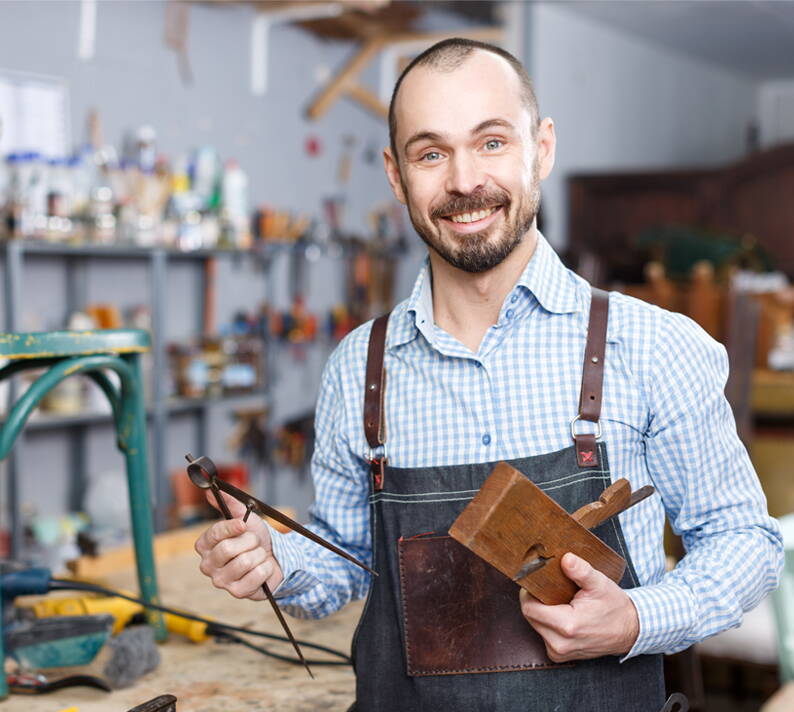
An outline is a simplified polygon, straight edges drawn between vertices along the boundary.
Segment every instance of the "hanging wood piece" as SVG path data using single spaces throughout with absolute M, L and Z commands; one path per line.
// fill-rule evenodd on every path
M 350 87 L 355 81 L 359 74 L 380 50 L 382 46 L 382 37 L 376 36 L 364 42 L 358 50 L 339 73 L 330 81 L 308 108 L 307 113 L 308 117 L 314 120 L 321 118 L 329 109 L 339 96 L 348 92 Z
M 457 36 L 488 42 L 499 42 L 504 35 L 500 27 L 473 28 L 457 33 L 444 32 L 438 33 L 408 32 L 392 33 L 385 27 L 378 34 L 368 27 L 366 35 L 357 52 L 311 103 L 307 110 L 307 115 L 310 119 L 317 120 L 323 116 L 340 96 L 346 96 L 356 101 L 368 110 L 383 118 L 388 118 L 388 108 L 373 92 L 359 84 L 357 79 L 370 62 L 385 47 L 408 45 L 418 53 L 437 42 L 450 37 Z
M 166 7 L 164 39 L 167 46 L 174 50 L 177 56 L 178 68 L 183 84 L 190 86 L 193 82 L 193 76 L 187 51 L 187 45 L 190 5 L 182 0 L 169 0 Z

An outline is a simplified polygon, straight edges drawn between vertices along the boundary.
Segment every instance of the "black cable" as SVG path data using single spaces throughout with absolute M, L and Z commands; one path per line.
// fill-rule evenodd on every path
M 218 631 L 217 637 L 222 640 L 228 640 L 234 643 L 240 644 L 251 649 L 276 659 L 297 664 L 303 664 L 299 659 L 278 654 L 256 645 L 233 633 L 222 631 Z M 307 659 L 306 662 L 312 666 L 320 665 L 333 666 L 345 666 L 352 663 L 342 660 L 338 661 L 332 660 L 313 660 Z
M 303 665 L 299 659 L 273 653 L 251 643 L 232 633 L 239 633 L 266 638 L 274 641 L 291 643 L 287 637 L 249 629 L 207 619 L 187 612 L 148 602 L 142 599 L 90 583 L 53 578 L 50 581 L 50 590 L 77 590 L 117 597 L 136 603 L 148 608 L 175 615 L 190 620 L 206 624 L 208 633 L 231 639 L 252 649 L 280 660 Z M 300 646 L 317 650 L 342 659 L 341 661 L 320 661 L 312 660 L 306 661 L 311 665 L 352 665 L 352 661 L 349 656 L 342 652 L 322 645 L 301 640 L 296 640 Z

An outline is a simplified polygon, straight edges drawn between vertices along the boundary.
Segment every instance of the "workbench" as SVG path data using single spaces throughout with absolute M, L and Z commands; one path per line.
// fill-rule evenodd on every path
M 788 371 L 774 371 L 763 369 L 756 369 L 752 374 L 751 397 L 752 410 L 755 417 L 783 417 L 794 418 L 794 372 Z
M 303 667 L 272 659 L 238 644 L 220 643 L 210 640 L 196 644 L 171 633 L 167 642 L 160 646 L 161 662 L 157 670 L 139 679 L 132 687 L 108 693 L 87 687 L 73 687 L 38 696 L 12 695 L 0 705 L 0 712 L 59 712 L 70 707 L 77 707 L 77 712 L 122 712 L 159 695 L 169 693 L 177 697 L 177 712 L 315 712 L 322 710 L 345 712 L 354 701 L 355 681 L 350 666 L 313 667 L 315 679 L 311 680 Z M 199 556 L 192 552 L 156 560 L 162 604 L 235 625 L 245 625 L 271 633 L 284 634 L 266 601 L 238 600 L 217 589 L 198 570 Z M 309 621 L 287 617 L 294 636 L 349 653 L 352 635 L 364 604 L 358 600 L 325 620 Z M 134 570 L 130 569 L 107 577 L 107 586 L 136 591 Z M 253 642 L 283 655 L 295 655 L 289 644 L 248 637 Z M 305 648 L 303 654 L 310 658 L 329 657 Z

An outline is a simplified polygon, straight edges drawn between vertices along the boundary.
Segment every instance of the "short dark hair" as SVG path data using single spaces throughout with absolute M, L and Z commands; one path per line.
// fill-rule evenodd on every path
M 450 72 L 456 69 L 476 50 L 486 51 L 505 59 L 515 71 L 520 81 L 523 101 L 530 114 L 532 137 L 536 136 L 539 120 L 539 108 L 533 85 L 528 73 L 519 60 L 510 53 L 498 46 L 475 40 L 456 37 L 443 40 L 425 50 L 411 61 L 400 75 L 393 90 L 388 112 L 390 144 L 395 161 L 399 163 L 396 147 L 396 125 L 395 106 L 399 88 L 407 75 L 415 66 L 428 66 L 443 71 Z

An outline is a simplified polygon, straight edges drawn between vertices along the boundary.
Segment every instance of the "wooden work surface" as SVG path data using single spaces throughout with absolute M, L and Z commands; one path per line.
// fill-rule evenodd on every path
M 211 639 L 197 645 L 172 634 L 160 648 L 162 660 L 158 669 L 139 679 L 133 687 L 108 693 L 86 687 L 74 687 L 39 696 L 13 695 L 0 704 L 0 712 L 57 712 L 76 706 L 76 712 L 122 712 L 159 695 L 169 693 L 177 697 L 177 712 L 255 712 L 275 710 L 289 712 L 346 711 L 354 700 L 354 676 L 351 667 L 313 667 L 315 679 L 311 680 L 302 666 L 277 661 L 239 645 L 217 643 Z M 282 632 L 268 603 L 237 600 L 217 589 L 198 570 L 198 556 L 193 552 L 158 561 L 158 577 L 162 603 L 233 624 L 244 625 L 274 633 Z M 318 621 L 305 621 L 286 616 L 295 637 L 347 652 L 364 602 L 357 601 L 336 614 Z M 109 586 L 137 590 L 133 572 L 107 577 Z M 295 653 L 289 644 L 250 638 L 277 653 L 290 655 Z M 304 649 L 306 657 L 316 657 L 312 651 Z
M 752 393 L 751 398 L 752 408 L 754 415 L 783 416 L 794 416 L 794 372 L 788 371 L 783 372 L 758 369 L 753 372 L 752 381 Z

